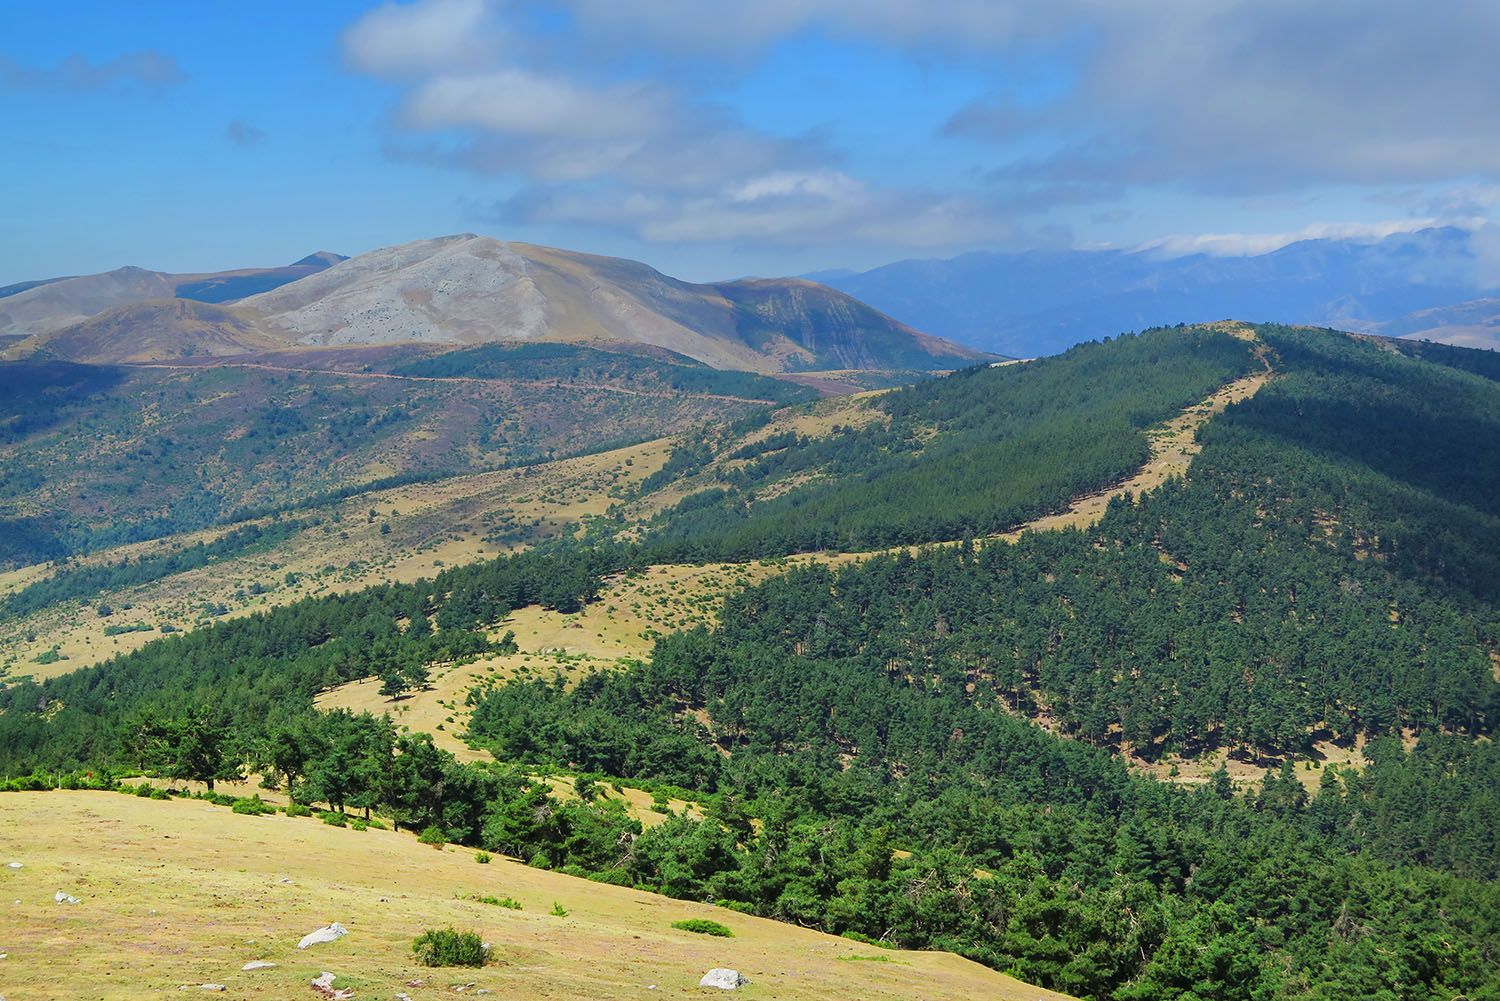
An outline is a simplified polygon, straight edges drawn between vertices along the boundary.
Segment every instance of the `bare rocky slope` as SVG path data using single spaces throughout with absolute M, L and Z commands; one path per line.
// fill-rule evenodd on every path
M 641 263 L 464 234 L 410 243 L 361 255 L 299 282 L 244 300 L 242 305 L 259 313 L 266 329 L 290 341 L 313 345 L 386 344 L 406 341 L 465 344 L 505 341 L 630 342 L 664 347 L 717 367 L 766 372 L 858 368 L 949 369 L 984 358 L 980 352 L 921 334 L 840 292 L 799 279 L 752 280 L 702 285 L 675 280 Z
M 494 343 L 558 342 L 648 346 L 667 349 L 714 367 L 767 373 L 842 370 L 936 371 L 962 367 L 992 356 L 917 331 L 839 291 L 802 279 L 749 279 L 713 284 L 693 284 L 668 277 L 643 263 L 462 234 L 379 249 L 351 259 L 316 254 L 272 275 L 267 272 L 230 272 L 205 276 L 177 276 L 131 268 L 98 275 L 52 281 L 0 298 L 0 336 L 17 341 L 6 353 L 11 359 L 41 355 L 78 362 L 111 363 L 243 355 L 280 348 L 388 346 L 402 343 L 461 347 Z M 297 281 L 280 281 L 289 270 L 299 271 Z

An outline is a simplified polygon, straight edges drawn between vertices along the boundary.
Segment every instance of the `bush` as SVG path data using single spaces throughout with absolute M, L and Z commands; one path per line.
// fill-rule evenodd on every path
M 144 798 L 152 796 L 152 785 L 148 782 L 143 782 L 134 787 L 134 795 Z
M 862 933 L 852 930 L 847 930 L 841 933 L 841 937 L 873 946 L 886 949 L 893 949 L 896 947 L 892 943 L 877 939 Z
M 313 812 L 310 808 L 304 805 L 295 803 L 289 803 L 285 808 L 285 814 L 289 817 L 308 817 L 312 816 Z
M 336 812 L 322 812 L 321 817 L 322 821 L 326 824 L 337 827 L 346 827 L 348 823 L 348 819 L 345 814 Z
M 569 911 L 558 902 L 554 902 L 553 906 L 550 913 L 554 916 L 563 917 L 568 915 Z
M 447 840 L 446 831 L 435 825 L 431 825 L 422 831 L 418 837 L 419 843 L 440 848 L 446 844 Z
M 476 852 L 474 857 L 477 864 L 489 864 L 492 857 L 488 852 L 480 850 Z
M 672 923 L 672 928 L 695 933 L 719 937 L 733 937 L 733 932 L 723 924 L 712 920 L 695 918 L 682 920 Z
M 425 931 L 414 940 L 412 948 L 415 958 L 420 964 L 433 967 L 446 966 L 482 966 L 486 958 L 486 951 L 479 935 L 474 932 L 459 932 L 452 928 Z
M 236 814 L 252 815 L 257 816 L 276 813 L 276 808 L 262 800 L 258 794 L 251 797 L 236 799 L 232 805 L 232 812 Z
M 478 902 L 490 905 L 519 911 L 523 909 L 521 904 L 517 901 L 510 897 L 500 898 L 490 895 L 470 896 L 470 898 Z

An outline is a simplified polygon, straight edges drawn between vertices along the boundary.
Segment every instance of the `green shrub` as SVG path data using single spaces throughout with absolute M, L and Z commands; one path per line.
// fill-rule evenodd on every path
M 357 818 L 351 821 L 350 826 L 351 830 L 362 832 L 367 830 L 369 826 L 368 822 L 359 818 Z
M 554 902 L 553 906 L 550 912 L 553 916 L 564 917 L 568 915 L 569 911 L 558 902 Z
M 372 817 L 363 821 L 367 827 L 377 830 L 387 830 L 386 824 Z
M 727 926 L 712 920 L 695 918 L 677 921 L 672 923 L 671 928 L 718 937 L 733 937 L 733 933 Z
M 446 844 L 447 840 L 446 831 L 435 825 L 431 825 L 422 831 L 418 837 L 419 843 L 440 848 Z
M 262 800 L 258 794 L 251 797 L 236 799 L 232 805 L 232 812 L 238 814 L 253 815 L 258 816 L 276 813 L 276 808 Z
M 452 928 L 442 929 L 428 929 L 415 939 L 412 947 L 415 958 L 420 964 L 433 967 L 448 966 L 482 966 L 486 958 L 486 951 L 479 935 L 474 932 L 460 932 Z
M 285 808 L 285 814 L 289 817 L 308 817 L 312 816 L 313 812 L 310 808 L 304 805 L 296 803 L 289 803 Z
M 480 850 L 476 852 L 474 857 L 477 864 L 489 864 L 492 857 L 488 852 Z
M 134 787 L 134 795 L 144 798 L 152 796 L 152 785 L 148 782 L 143 782 Z
M 337 827 L 346 827 L 348 823 L 348 819 L 345 814 L 337 812 L 322 812 L 321 817 L 322 821 L 326 824 Z
M 170 790 L 154 787 L 149 787 L 148 797 L 154 800 L 167 800 L 171 798 Z
M 479 895 L 468 898 L 478 902 L 490 905 L 518 911 L 523 909 L 521 904 L 517 901 L 510 897 L 500 898 L 490 895 Z
M 841 933 L 841 937 L 880 948 L 891 949 L 896 948 L 893 944 L 883 941 L 853 930 L 848 930 Z

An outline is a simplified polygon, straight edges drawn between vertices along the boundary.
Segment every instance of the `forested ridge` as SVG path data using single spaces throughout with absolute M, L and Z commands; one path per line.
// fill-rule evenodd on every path
M 1151 451 L 1146 429 L 1204 398 L 1224 383 L 1259 367 L 1249 344 L 1217 329 L 1162 329 L 1079 346 L 1060 356 L 1012 366 L 981 366 L 882 395 L 874 404 L 884 419 L 817 438 L 769 440 L 748 454 L 733 435 L 699 437 L 682 445 L 662 474 L 642 485 L 643 492 L 698 472 L 721 452 L 750 461 L 727 469 L 654 522 L 647 539 L 654 550 L 672 559 L 742 559 L 818 550 L 854 551 L 1000 532 L 1042 514 L 1065 508 L 1073 497 L 1122 480 L 1146 461 Z
M 986 544 L 967 543 L 789 572 L 728 598 L 719 625 L 662 637 L 649 661 L 577 682 L 513 681 L 473 693 L 470 737 L 507 764 L 471 767 L 376 718 L 313 712 L 313 693 L 353 678 L 380 675 L 393 690 L 421 683 L 427 665 L 493 650 L 493 629 L 508 610 L 536 603 L 567 610 L 594 599 L 606 576 L 674 556 L 740 551 L 687 509 L 639 546 L 564 544 L 445 573 L 433 580 L 308 601 L 155 643 L 96 668 L 0 691 L 0 773 L 143 767 L 179 777 L 222 777 L 255 765 L 305 801 L 386 811 L 403 824 L 556 868 L 901 946 L 946 948 L 1080 997 L 1104 999 L 1500 999 L 1500 755 L 1491 739 L 1499 712 L 1500 386 L 1483 375 L 1487 359 L 1419 357 L 1333 333 L 1264 326 L 1256 331 L 1277 373 L 1265 389 L 1206 424 L 1189 476 L 1141 498 L 1117 499 L 1097 526 Z M 897 396 L 884 435 L 919 430 L 909 454 L 880 446 L 848 459 L 847 493 L 738 525 L 744 545 L 776 551 L 825 538 L 929 539 L 944 526 L 973 530 L 985 485 L 1007 499 L 989 512 L 1022 510 L 995 467 L 976 462 L 977 486 L 915 495 L 912 519 L 876 530 L 884 499 L 855 467 L 883 477 L 977 450 L 1008 416 L 1035 431 L 1005 441 L 1051 442 L 1050 421 L 1133 447 L 1143 427 L 1256 363 L 1244 341 L 1192 331 L 1161 331 L 1087 348 L 1066 361 L 1097 380 L 1085 398 L 1050 380 L 1063 363 L 964 373 Z M 552 768 L 683 791 L 707 812 L 644 831 L 615 801 L 555 801 L 538 775 Z M 1132 774 L 1116 752 L 1124 745 L 1142 757 L 1227 751 L 1286 763 L 1238 794 L 1223 771 L 1191 790 Z M 1361 740 L 1368 767 L 1309 769 L 1314 742 Z M 781 435 L 740 457 L 754 463 L 818 446 Z M 1132 409 L 1129 365 L 1154 356 L 1167 367 L 1133 378 L 1160 391 Z M 663 479 L 703 467 L 686 449 Z M 1083 482 L 1105 473 L 1087 463 L 1059 474 Z

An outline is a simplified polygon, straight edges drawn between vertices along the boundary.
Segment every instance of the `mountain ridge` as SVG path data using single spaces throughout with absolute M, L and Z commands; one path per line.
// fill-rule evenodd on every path
M 1267 319 L 1371 332 L 1406 315 L 1497 293 L 1472 232 L 1454 227 L 1434 227 L 1372 241 L 1323 239 L 1299 241 L 1264 254 L 1238 257 L 1199 253 L 1170 257 L 1158 249 L 975 252 L 948 259 L 914 259 L 895 262 L 855 274 L 818 273 L 826 282 L 926 331 L 1007 355 L 1027 357 L 1056 353 L 1072 344 L 1133 329 L 1178 323 L 1210 322 L 1228 317 Z
M 42 284 L 0 301 L 0 335 L 27 337 L 7 352 L 13 358 L 41 353 L 81 363 L 169 358 L 176 333 L 182 354 L 221 355 L 291 347 L 381 347 L 402 344 L 467 347 L 488 343 L 556 342 L 655 346 L 721 369 L 768 373 L 840 370 L 949 370 L 992 359 L 992 355 L 923 333 L 829 287 L 801 279 L 750 279 L 700 285 L 673 278 L 641 262 L 520 243 L 466 233 L 404 243 L 345 259 L 322 251 L 284 269 L 179 277 L 135 268 Z M 114 344 L 100 340 L 107 329 Z

